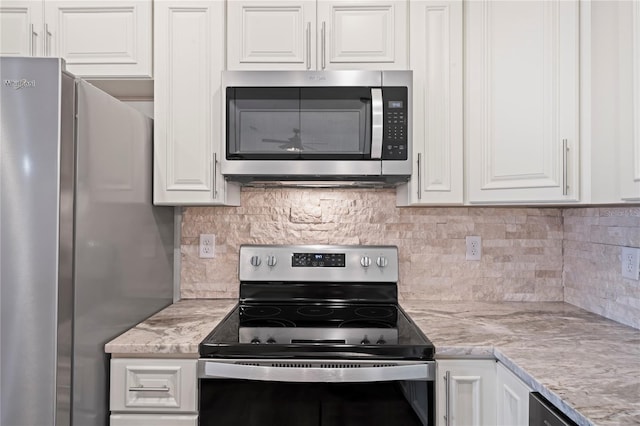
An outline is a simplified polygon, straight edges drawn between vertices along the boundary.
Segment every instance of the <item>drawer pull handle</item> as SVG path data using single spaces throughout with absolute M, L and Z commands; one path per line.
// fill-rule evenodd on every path
M 140 387 L 131 387 L 130 386 L 129 391 L 136 392 L 169 392 L 170 388 L 166 386 L 158 387 L 146 387 L 142 386 Z

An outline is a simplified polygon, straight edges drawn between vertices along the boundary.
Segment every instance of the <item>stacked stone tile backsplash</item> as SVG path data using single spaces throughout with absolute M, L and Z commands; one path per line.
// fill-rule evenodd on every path
M 237 297 L 239 285 L 237 275 L 238 251 L 241 244 L 389 244 L 398 246 L 401 263 L 399 289 L 401 299 L 508 301 L 563 301 L 562 210 L 555 208 L 484 208 L 472 207 L 396 208 L 395 190 L 333 189 L 322 190 L 284 189 L 242 189 L 241 207 L 190 207 L 183 210 L 181 250 L 181 298 L 208 298 Z M 201 233 L 216 234 L 216 257 L 212 259 L 198 259 L 198 238 Z M 467 235 L 482 236 L 482 261 L 465 261 L 465 239 Z
M 640 247 L 640 207 L 617 207 L 615 208 L 573 208 L 564 210 L 564 297 L 567 302 L 633 327 L 640 329 L 640 282 L 623 278 L 621 274 L 621 248 L 625 246 L 632 247 Z

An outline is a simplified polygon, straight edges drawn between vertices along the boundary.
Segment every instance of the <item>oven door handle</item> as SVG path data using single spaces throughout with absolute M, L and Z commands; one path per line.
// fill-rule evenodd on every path
M 372 139 L 371 146 L 371 159 L 381 159 L 382 152 L 383 132 L 383 102 L 382 89 L 378 88 L 372 88 L 371 90 L 372 104 L 372 130 L 371 135 Z
M 434 380 L 435 370 L 433 363 L 427 363 L 404 365 L 348 368 L 332 367 L 290 367 L 246 365 L 212 361 L 205 361 L 203 371 L 200 378 L 227 379 L 241 379 L 263 381 L 286 382 L 305 382 L 309 383 L 328 382 L 370 382 L 404 380 L 425 380 L 430 381 Z

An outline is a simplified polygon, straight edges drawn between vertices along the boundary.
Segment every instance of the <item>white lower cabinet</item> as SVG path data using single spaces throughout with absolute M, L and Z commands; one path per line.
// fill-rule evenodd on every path
M 437 360 L 436 365 L 436 426 L 490 426 L 496 424 L 496 360 Z
M 197 359 L 155 359 L 133 358 L 116 358 L 111 360 L 110 385 L 110 405 L 111 415 L 110 422 L 111 426 L 137 426 L 141 425 L 168 426 L 196 426 L 198 417 L 197 374 Z
M 529 409 L 529 394 L 532 390 L 501 363 L 497 363 L 496 379 L 497 389 L 497 426 L 527 426 L 529 423 L 528 415 Z

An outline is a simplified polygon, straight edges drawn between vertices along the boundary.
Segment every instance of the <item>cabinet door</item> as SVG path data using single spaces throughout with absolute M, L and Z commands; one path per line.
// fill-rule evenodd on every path
M 398 188 L 398 205 L 448 204 L 463 204 L 463 136 L 462 21 L 462 1 L 425 0 L 411 3 L 410 32 L 411 42 L 410 61 L 413 72 L 413 154 L 414 164 L 411 182 L 403 188 Z
M 154 117 L 154 203 L 160 205 L 237 204 L 239 200 L 239 190 L 237 186 L 225 183 L 220 173 L 219 164 L 223 137 L 221 124 L 222 114 L 221 75 L 224 65 L 224 3 L 213 1 L 156 1 L 154 17 L 155 41 Z
M 315 1 L 284 0 L 264 2 L 260 1 L 229 0 L 227 4 L 228 25 L 227 56 L 227 65 L 230 70 L 272 69 L 283 70 L 300 70 L 315 69 L 315 50 L 316 32 Z
M 632 70 L 632 94 L 633 98 L 632 102 L 631 115 L 629 119 L 632 129 L 630 138 L 621 140 L 621 192 L 623 201 L 640 202 L 640 5 L 638 1 L 630 2 L 620 2 L 620 23 L 628 22 L 628 13 L 631 12 L 631 17 L 632 53 L 631 58 L 622 58 L 625 59 L 631 59 L 632 63 L 630 67 L 623 67 Z
M 318 0 L 318 69 L 407 69 L 407 0 L 368 0 L 364 1 L 326 0 Z
M 100 1 L 66 1 L 45 1 L 45 16 L 44 45 L 45 55 L 65 57 L 67 69 L 75 74 L 85 77 L 151 77 L 152 27 L 152 0 Z
M 497 367 L 496 381 L 497 385 L 497 426 L 528 426 L 529 422 L 529 394 L 531 390 L 527 385 L 518 378 L 502 364 L 498 362 Z
M 496 362 L 492 360 L 437 360 L 436 399 L 436 425 L 446 426 L 490 426 L 496 424 L 495 396 L 496 372 Z
M 187 359 L 132 359 L 118 358 L 111 360 L 110 385 L 110 409 L 115 412 L 175 412 L 195 413 L 198 407 L 197 396 L 197 360 Z
M 466 158 L 468 197 L 469 203 L 506 202 L 563 202 L 576 201 L 579 196 L 578 178 L 579 174 L 578 103 L 579 83 L 578 0 L 522 1 L 500 1 L 478 0 L 465 2 L 465 137 L 468 148 Z
M 0 55 L 21 56 L 37 56 L 42 54 L 41 50 L 42 44 L 42 35 L 41 30 L 43 21 L 42 10 L 42 0 L 33 1 L 31 0 L 2 0 L 0 3 Z

